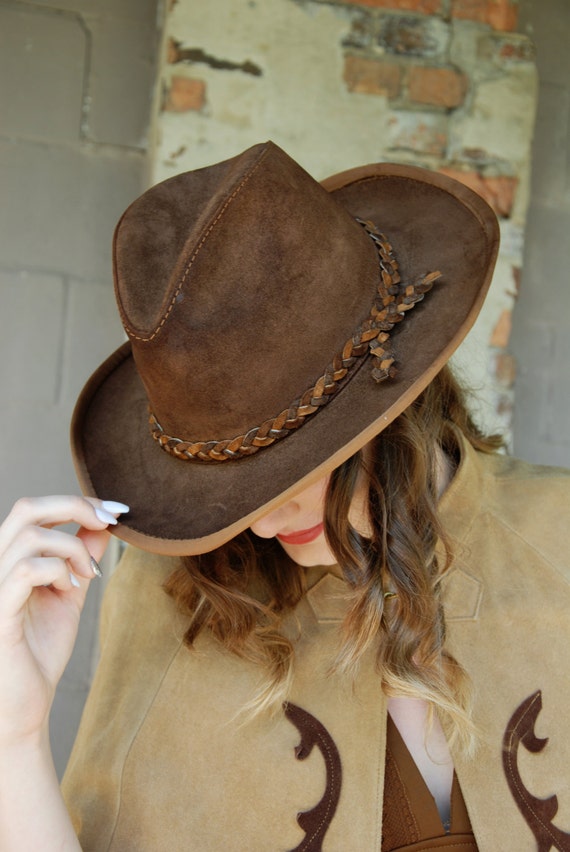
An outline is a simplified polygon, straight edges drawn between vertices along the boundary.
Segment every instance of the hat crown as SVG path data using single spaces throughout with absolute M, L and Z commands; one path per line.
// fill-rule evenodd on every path
M 150 408 L 166 432 L 188 440 L 219 440 L 236 436 L 277 415 L 312 384 L 370 310 L 379 279 L 377 252 L 363 230 L 335 199 L 278 147 L 268 142 L 220 164 L 177 176 L 149 190 L 127 210 L 116 230 L 114 255 L 117 296 L 125 328 L 132 341 L 133 355 L 148 396 Z

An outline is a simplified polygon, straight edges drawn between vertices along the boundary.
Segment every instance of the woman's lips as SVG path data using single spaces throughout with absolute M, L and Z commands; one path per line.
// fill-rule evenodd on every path
M 308 529 L 296 531 L 288 534 L 277 534 L 278 540 L 286 544 L 296 545 L 305 544 L 313 541 L 324 531 L 324 523 L 322 522 Z

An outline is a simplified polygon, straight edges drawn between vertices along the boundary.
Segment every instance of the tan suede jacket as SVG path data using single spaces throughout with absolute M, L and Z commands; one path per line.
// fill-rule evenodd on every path
M 102 617 L 102 657 L 62 788 L 84 850 L 127 852 L 285 852 L 292 850 L 335 852 L 379 852 L 381 846 L 386 703 L 371 656 L 365 659 L 356 682 L 326 672 L 337 648 L 339 624 L 345 610 L 347 589 L 343 581 L 325 569 L 309 569 L 309 591 L 297 607 L 292 624 L 297 630 L 295 672 L 288 708 L 276 718 L 247 721 L 238 713 L 257 689 L 259 674 L 255 667 L 224 652 L 209 635 L 202 635 L 191 652 L 182 643 L 184 621 L 160 586 L 173 567 L 172 560 L 129 550 L 110 584 Z M 470 674 L 475 686 L 475 720 L 480 732 L 480 747 L 474 759 L 452 755 L 480 852 L 522 852 L 551 849 L 570 850 L 570 474 L 505 458 L 482 456 L 466 446 L 461 464 L 441 503 L 441 512 L 456 549 L 456 564 L 444 582 L 449 648 Z

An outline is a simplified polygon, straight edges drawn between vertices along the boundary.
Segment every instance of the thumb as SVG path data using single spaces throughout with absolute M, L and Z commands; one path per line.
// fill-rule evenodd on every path
M 105 551 L 110 538 L 110 534 L 107 529 L 95 531 L 82 527 L 77 531 L 77 536 L 85 545 L 88 551 L 95 561 L 99 562 Z

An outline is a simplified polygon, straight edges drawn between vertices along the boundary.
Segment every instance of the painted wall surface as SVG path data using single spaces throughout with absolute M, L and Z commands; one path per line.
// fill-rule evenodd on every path
M 78 492 L 69 450 L 69 423 L 76 396 L 93 369 L 125 339 L 114 301 L 111 262 L 111 241 L 115 222 L 126 205 L 141 192 L 147 182 L 146 155 L 158 43 L 157 0 L 42 0 L 34 2 L 3 0 L 0 4 L 0 182 L 3 200 L 0 206 L 0 389 L 3 404 L 2 437 L 0 444 L 0 518 L 19 496 Z M 51 719 L 57 770 L 64 768 L 89 686 L 96 651 L 98 612 L 103 585 L 92 583 L 74 655 L 59 686 Z
M 565 0 L 525 0 L 521 4 L 521 22 L 536 44 L 540 86 L 532 166 L 531 198 L 520 297 L 513 316 L 512 350 L 518 365 L 515 388 L 514 453 L 541 463 L 570 466 L 570 276 L 570 136 L 570 4 Z
M 232 156 L 254 143 L 271 137 L 318 179 L 352 166 L 383 160 L 415 164 L 450 174 L 476 189 L 493 205 L 501 220 L 502 248 L 490 295 L 480 318 L 455 360 L 468 385 L 483 393 L 480 416 L 486 425 L 510 429 L 514 364 L 507 350 L 512 310 L 522 261 L 523 235 L 528 198 L 529 162 L 536 98 L 536 74 L 533 46 L 526 36 L 515 33 L 517 4 L 506 0 L 472 3 L 447 0 L 367 0 L 363 2 L 321 2 L 317 0 L 210 0 L 207 5 L 187 0 L 174 0 L 167 14 L 161 81 L 162 94 L 153 167 L 153 181 Z

